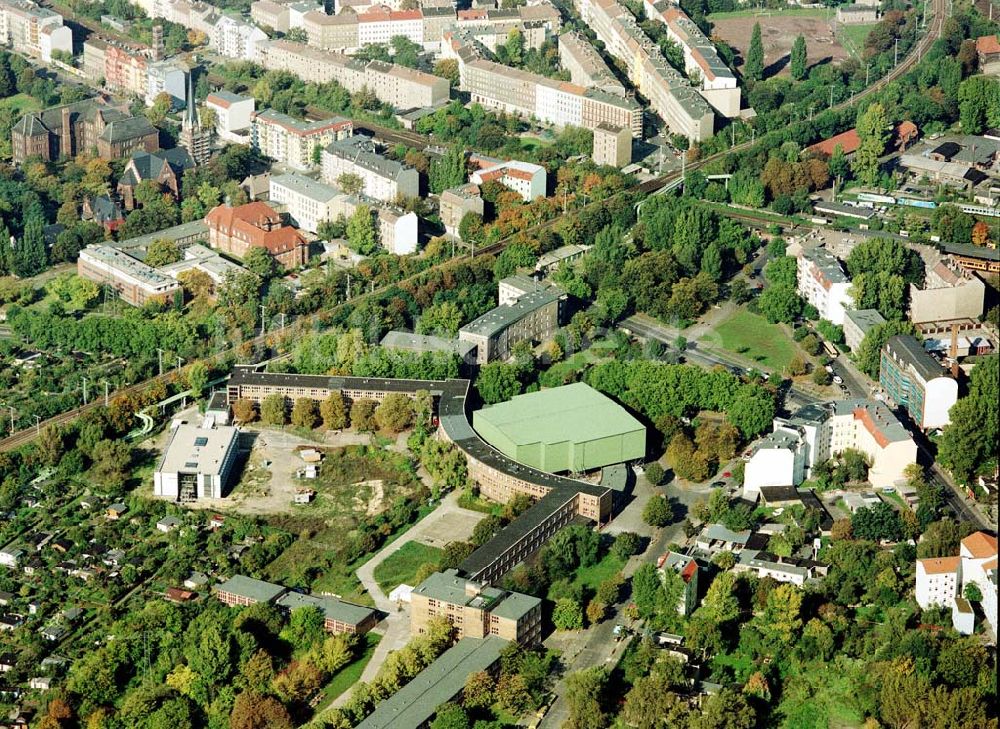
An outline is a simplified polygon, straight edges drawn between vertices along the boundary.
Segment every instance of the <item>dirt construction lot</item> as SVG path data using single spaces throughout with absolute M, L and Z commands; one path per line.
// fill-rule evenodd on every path
M 760 22 L 765 53 L 765 77 L 777 75 L 788 75 L 788 57 L 795 38 L 801 34 L 807 40 L 807 56 L 809 65 L 824 62 L 836 63 L 846 59 L 850 55 L 837 39 L 831 21 L 825 17 L 781 16 L 763 16 L 754 16 L 712 19 L 714 35 L 720 37 L 739 52 L 741 70 L 746 57 L 754 24 Z

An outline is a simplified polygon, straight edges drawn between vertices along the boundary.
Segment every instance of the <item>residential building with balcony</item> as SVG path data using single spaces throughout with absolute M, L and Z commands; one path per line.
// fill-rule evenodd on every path
M 250 130 L 255 110 L 255 99 L 250 96 L 239 95 L 223 90 L 210 93 L 206 98 L 204 105 L 214 111 L 216 118 L 215 130 L 220 139 L 238 143 L 246 143 L 250 137 Z
M 349 119 L 337 117 L 316 121 L 302 121 L 271 109 L 253 112 L 251 123 L 251 145 L 256 151 L 296 170 L 304 171 L 314 168 L 317 148 L 321 150 L 334 141 L 350 137 L 353 132 L 353 123 Z

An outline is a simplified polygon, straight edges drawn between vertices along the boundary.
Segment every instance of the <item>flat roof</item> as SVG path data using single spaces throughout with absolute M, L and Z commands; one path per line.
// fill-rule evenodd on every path
M 376 611 L 372 608 L 356 605 L 331 596 L 323 596 L 307 595 L 289 590 L 277 600 L 276 604 L 289 610 L 293 610 L 304 607 L 318 607 L 327 619 L 338 621 L 347 624 L 357 626 L 369 619 Z
M 946 376 L 945 369 L 927 352 L 919 341 L 911 335 L 894 335 L 887 340 L 884 347 L 891 357 L 899 360 L 903 363 L 912 367 L 921 378 L 926 381 Z
M 180 472 L 218 475 L 221 471 L 226 457 L 238 437 L 238 429 L 230 426 L 221 426 L 211 429 L 204 429 L 193 424 L 183 424 L 175 428 L 156 472 Z
M 559 288 L 553 287 L 547 290 L 531 292 L 521 297 L 515 302 L 511 304 L 497 307 L 462 327 L 460 331 L 480 336 L 490 337 L 494 336 L 531 313 L 562 298 L 565 294 Z
M 283 586 L 248 577 L 237 573 L 224 582 L 213 586 L 213 592 L 223 591 L 261 602 L 270 602 L 287 590 Z
M 873 327 L 886 321 L 877 309 L 869 309 L 855 310 L 849 309 L 845 311 L 845 317 L 851 320 L 863 334 L 868 332 Z
M 424 352 L 444 352 L 458 355 L 463 358 L 476 347 L 475 343 L 454 339 L 448 339 L 441 337 L 413 333 L 396 330 L 392 330 L 387 333 L 380 342 L 380 347 L 405 351 Z
M 269 183 L 272 200 L 274 196 L 274 190 L 275 186 L 283 187 L 315 202 L 326 204 L 342 193 L 338 188 L 315 180 L 300 174 L 293 172 L 270 177 Z
M 474 428 L 485 423 L 500 431 L 515 445 L 524 445 L 540 442 L 555 443 L 570 441 L 580 443 L 637 431 L 645 431 L 644 425 L 611 399 L 584 383 L 580 382 L 516 396 L 509 401 L 489 406 L 474 413 Z
M 376 706 L 375 711 L 359 724 L 357 729 L 419 729 L 434 715 L 439 707 L 453 698 L 463 690 L 468 676 L 473 673 L 486 670 L 496 664 L 509 641 L 497 636 L 490 636 L 482 639 L 467 637 L 462 639 L 433 663 L 397 692 Z

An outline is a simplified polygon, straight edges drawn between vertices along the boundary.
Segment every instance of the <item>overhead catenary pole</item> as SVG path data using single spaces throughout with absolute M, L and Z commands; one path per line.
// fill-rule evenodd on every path
M 158 357 L 159 375 L 162 376 L 163 374 L 163 356 L 164 350 L 157 348 Z
M 87 381 L 86 377 L 82 377 L 83 387 L 83 395 L 84 405 L 86 405 L 88 400 L 87 395 Z
M 105 392 L 104 397 L 105 403 L 105 407 L 109 407 L 109 382 L 105 379 L 103 383 L 105 387 Z
M 33 417 L 35 418 L 36 428 L 36 435 L 40 435 L 40 423 L 41 419 L 40 416 L 36 415 Z

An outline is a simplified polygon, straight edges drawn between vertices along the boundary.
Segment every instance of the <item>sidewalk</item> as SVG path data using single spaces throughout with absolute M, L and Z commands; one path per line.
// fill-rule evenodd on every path
M 405 604 L 398 606 L 384 594 L 374 577 L 374 570 L 386 559 L 397 552 L 409 541 L 436 541 L 433 536 L 440 522 L 454 514 L 467 518 L 469 533 L 486 514 L 459 507 L 457 503 L 460 492 L 454 491 L 445 496 L 441 503 L 435 510 L 377 553 L 357 570 L 357 575 L 363 586 L 373 599 L 377 609 L 386 614 L 386 618 L 381 622 L 375 632 L 381 633 L 382 637 L 361 677 L 360 681 L 371 681 L 390 653 L 403 647 L 410 638 L 410 622 L 409 607 Z M 345 691 L 330 706 L 337 707 L 342 706 L 349 699 L 350 691 Z M 460 539 L 468 535 L 454 534 L 453 539 Z

